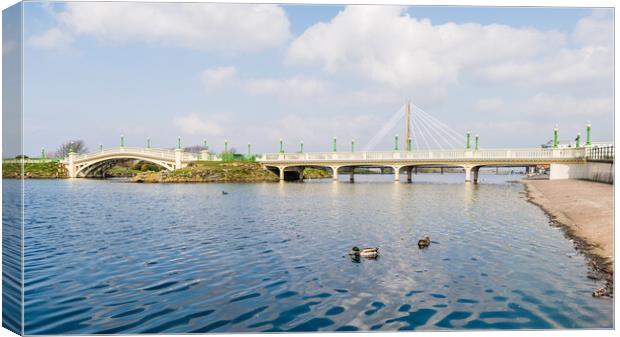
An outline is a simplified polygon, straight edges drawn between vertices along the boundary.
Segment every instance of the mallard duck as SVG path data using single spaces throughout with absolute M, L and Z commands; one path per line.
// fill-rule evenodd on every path
M 592 296 L 594 297 L 598 297 L 609 296 L 609 293 L 606 287 L 602 287 L 602 288 L 597 289 L 593 291 Z
M 426 238 L 422 239 L 419 240 L 418 243 L 419 248 L 424 248 L 428 247 L 431 243 L 431 241 L 429 237 L 427 236 Z
M 354 256 L 359 256 L 367 258 L 374 258 L 378 256 L 379 247 L 372 248 L 368 247 L 364 248 L 361 249 L 356 246 L 355 246 L 351 248 L 351 252 L 350 254 Z

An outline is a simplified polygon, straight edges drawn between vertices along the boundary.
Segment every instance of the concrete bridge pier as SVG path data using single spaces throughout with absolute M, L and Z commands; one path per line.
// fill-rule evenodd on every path
M 76 154 L 74 152 L 70 152 L 68 156 L 68 166 L 67 164 L 68 176 L 71 178 L 76 178 L 77 176 L 77 169 L 75 163 L 74 164 Z
M 463 166 L 463 167 L 465 170 L 465 181 L 466 183 L 471 182 L 472 174 L 472 167 L 470 166 Z
M 339 166 L 331 166 L 332 173 L 332 177 L 334 181 L 337 181 L 338 179 L 338 172 Z
M 354 181 L 354 171 L 353 168 L 349 174 L 349 182 L 353 183 Z
M 476 167 L 472 169 L 473 175 L 473 180 L 474 184 L 477 184 L 478 182 L 479 171 L 480 167 Z
M 182 162 L 183 150 L 179 148 L 178 148 L 176 149 L 175 150 L 175 165 L 174 169 L 178 169 L 182 168 Z
M 401 166 L 392 166 L 392 167 L 394 171 L 394 181 L 400 181 L 400 172 Z
M 413 168 L 411 167 L 407 169 L 407 182 L 410 183 L 412 182 L 412 174 Z

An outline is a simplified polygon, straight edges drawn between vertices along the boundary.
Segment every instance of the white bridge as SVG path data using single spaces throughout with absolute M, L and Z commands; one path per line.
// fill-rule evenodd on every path
M 394 172 L 394 181 L 399 181 L 401 174 L 405 173 L 409 182 L 412 178 L 412 171 L 419 167 L 455 167 L 462 168 L 465 173 L 465 181 L 472 181 L 477 182 L 479 169 L 486 166 L 529 167 L 540 165 L 550 165 L 550 179 L 580 178 L 592 150 L 589 146 L 580 148 L 555 148 L 501 149 L 469 150 L 424 150 L 402 151 L 366 152 L 334 152 L 312 153 L 274 153 L 262 155 L 256 158 L 264 167 L 273 171 L 279 175 L 281 180 L 302 179 L 303 168 L 309 167 L 329 169 L 336 180 L 339 174 L 348 173 L 352 182 L 354 168 L 389 168 Z
M 180 149 L 173 150 L 167 149 L 144 148 L 116 147 L 85 154 L 78 155 L 74 153 L 70 153 L 62 162 L 67 168 L 68 173 L 70 178 L 83 177 L 96 177 L 103 176 L 106 170 L 115 165 L 120 161 L 135 160 L 139 160 L 158 165 L 167 170 L 173 170 L 182 168 L 191 162 L 201 160 L 218 160 L 218 158 L 205 151 L 198 153 L 194 153 L 186 152 Z
M 466 143 L 458 133 L 417 106 L 407 103 L 398 110 L 369 142 L 366 146 L 366 150 L 373 148 L 404 118 L 405 124 L 405 136 L 402 147 L 399 147 L 399 137 L 395 134 L 393 151 L 355 151 L 354 141 L 351 142 L 351 151 L 336 151 L 336 138 L 333 139 L 332 152 L 304 153 L 302 141 L 298 153 L 287 153 L 283 151 L 283 143 L 280 139 L 280 152 L 256 155 L 256 160 L 265 168 L 279 175 L 280 180 L 303 180 L 303 170 L 309 167 L 324 168 L 330 171 L 336 180 L 341 173 L 349 173 L 349 180 L 354 181 L 354 168 L 388 168 L 393 171 L 395 180 L 400 180 L 401 173 L 406 173 L 407 181 L 411 181 L 412 171 L 420 167 L 459 167 L 465 171 L 465 181 L 477 181 L 479 169 L 486 166 L 531 167 L 539 165 L 550 165 L 550 179 L 589 178 L 589 163 L 594 160 L 613 162 L 613 143 L 596 144 L 590 141 L 590 123 L 587 127 L 586 142 L 580 143 L 579 133 L 574 144 L 564 148 L 558 144 L 558 129 L 554 129 L 553 147 L 547 148 L 504 149 L 479 149 L 479 135 L 475 135 L 473 147 L 470 141 L 470 131 L 466 135 Z M 181 138 L 178 138 L 176 149 L 131 148 L 123 146 L 125 139 L 121 135 L 121 147 L 117 147 L 81 155 L 70 153 L 68 157 L 62 161 L 67 168 L 70 178 L 105 176 L 105 171 L 119 161 L 140 160 L 158 165 L 168 170 L 175 170 L 185 167 L 191 162 L 201 160 L 221 160 L 207 151 L 206 139 L 200 153 L 185 152 L 181 147 Z M 250 144 L 248 144 L 248 157 L 250 150 Z
M 582 178 L 588 163 L 600 151 L 598 147 L 581 147 L 579 148 L 539 148 L 517 149 L 443 150 L 381 151 L 346 152 L 272 153 L 257 155 L 256 160 L 265 168 L 279 175 L 281 180 L 303 180 L 303 169 L 308 168 L 324 168 L 330 171 L 334 179 L 338 179 L 338 175 L 348 173 L 353 181 L 354 168 L 390 168 L 394 173 L 394 180 L 400 180 L 401 174 L 405 173 L 409 182 L 412 178 L 412 171 L 420 167 L 461 167 L 465 173 L 465 181 L 477 182 L 479 169 L 486 166 L 531 167 L 538 165 L 550 165 L 550 179 Z M 103 176 L 106 170 L 121 161 L 139 160 L 156 164 L 167 170 L 173 170 L 183 168 L 191 162 L 202 160 L 222 160 L 204 150 L 199 153 L 191 153 L 178 149 L 174 150 L 166 149 L 117 147 L 80 155 L 72 153 L 62 162 L 67 168 L 70 177 L 96 177 Z M 610 153 L 613 160 L 613 146 Z

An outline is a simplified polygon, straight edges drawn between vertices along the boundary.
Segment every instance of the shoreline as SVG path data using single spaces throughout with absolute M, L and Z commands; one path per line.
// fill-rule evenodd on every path
M 614 230 L 613 217 L 613 185 L 583 180 L 522 180 L 527 197 L 527 201 L 539 207 L 549 218 L 552 225 L 561 228 L 565 236 L 573 243 L 575 250 L 583 254 L 588 262 L 589 271 L 587 278 L 605 281 L 605 287 L 593 291 L 593 296 L 608 296 L 613 297 L 614 290 L 613 283 L 614 262 L 613 237 Z M 579 190 L 579 195 L 571 193 Z

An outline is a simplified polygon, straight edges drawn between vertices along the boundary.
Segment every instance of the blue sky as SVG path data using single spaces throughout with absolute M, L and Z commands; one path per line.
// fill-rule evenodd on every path
M 348 144 L 353 137 L 361 149 L 408 99 L 464 136 L 467 129 L 480 136 L 482 148 L 538 146 L 550 139 L 553 126 L 559 126 L 561 139 L 573 139 L 578 131 L 584 133 L 587 120 L 593 123 L 594 141 L 613 139 L 613 11 L 607 9 L 567 8 L 394 7 L 378 6 L 162 4 L 153 3 L 26 3 L 24 17 L 24 151 L 36 155 L 42 146 L 51 151 L 68 139 L 84 139 L 91 149 L 118 145 L 120 133 L 125 135 L 127 146 L 143 146 L 148 136 L 155 147 L 173 147 L 178 135 L 186 146 L 202 143 L 206 138 L 213 149 L 222 150 L 224 139 L 242 152 L 250 141 L 256 152 L 277 152 L 279 138 L 284 139 L 286 150 L 295 151 L 303 138 L 306 151 L 329 151 L 333 136 Z M 376 150 L 391 148 L 393 133 L 404 133 L 400 124 L 377 144 Z

